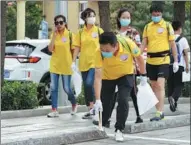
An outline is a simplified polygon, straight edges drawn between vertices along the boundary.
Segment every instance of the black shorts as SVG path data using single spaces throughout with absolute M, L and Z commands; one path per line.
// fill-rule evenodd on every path
M 169 64 L 156 65 L 152 65 L 147 63 L 146 65 L 147 75 L 148 76 L 150 80 L 155 80 L 155 81 L 159 78 L 163 78 L 167 79 L 169 75 Z

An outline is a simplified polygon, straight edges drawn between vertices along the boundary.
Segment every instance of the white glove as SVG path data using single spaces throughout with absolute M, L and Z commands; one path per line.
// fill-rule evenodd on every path
M 141 76 L 140 79 L 140 85 L 144 86 L 147 82 L 147 77 L 145 76 Z
M 173 65 L 173 72 L 176 73 L 179 69 L 179 67 L 178 62 L 174 62 Z
M 94 114 L 92 115 L 98 114 L 98 113 L 103 111 L 102 104 L 101 100 L 96 100 L 96 101 L 93 108 L 90 110 L 90 114 Z
M 72 71 L 76 71 L 76 67 L 75 62 L 72 62 L 72 63 L 71 67 Z

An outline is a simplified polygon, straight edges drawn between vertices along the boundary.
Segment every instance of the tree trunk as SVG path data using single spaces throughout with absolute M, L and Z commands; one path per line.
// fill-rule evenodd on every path
M 109 1 L 98 1 L 99 10 L 100 20 L 100 24 L 101 28 L 105 31 L 111 31 L 111 27 L 110 16 L 110 12 Z
M 4 77 L 4 61 L 5 51 L 6 35 L 6 4 L 7 6 L 6 1 L 1 1 L 1 64 L 0 62 L 1 68 L 1 86 L 2 88 Z
M 177 22 L 177 20 L 181 22 L 182 24 L 182 26 L 184 26 L 185 20 L 185 5 L 186 1 L 175 1 L 173 2 L 174 4 L 174 20 L 176 20 Z

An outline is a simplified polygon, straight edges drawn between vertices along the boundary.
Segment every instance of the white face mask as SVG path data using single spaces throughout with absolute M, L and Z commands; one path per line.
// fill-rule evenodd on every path
M 87 19 L 87 24 L 94 25 L 96 20 L 96 18 L 94 17 L 90 17 L 88 18 Z

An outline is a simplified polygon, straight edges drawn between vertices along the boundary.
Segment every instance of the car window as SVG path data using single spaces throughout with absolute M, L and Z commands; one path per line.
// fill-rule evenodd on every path
M 17 56 L 28 56 L 34 51 L 35 47 L 31 45 L 22 43 L 6 43 L 5 53 L 6 57 L 8 55 L 14 56 L 12 55 Z
M 47 46 L 40 51 L 48 55 L 52 55 L 52 53 L 48 50 L 48 46 Z

